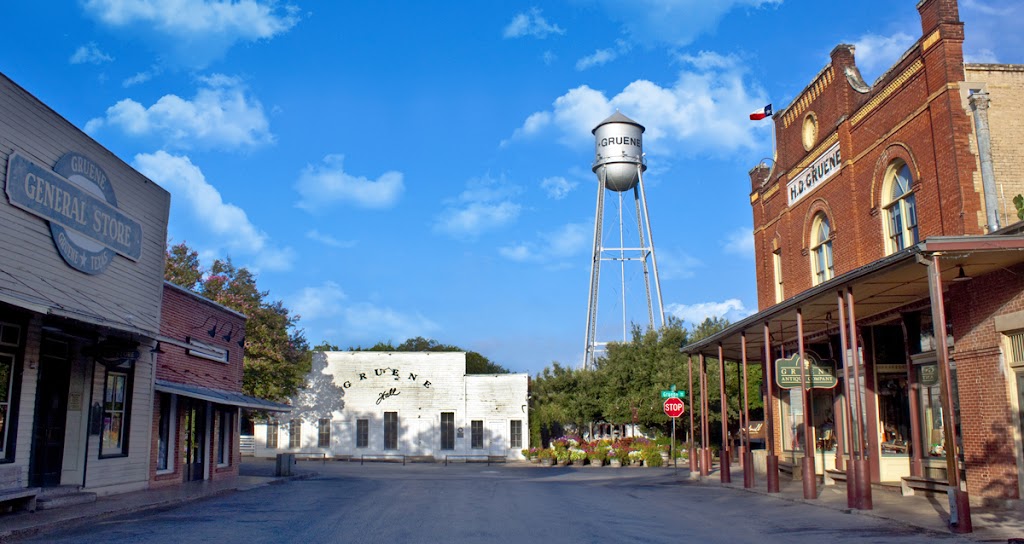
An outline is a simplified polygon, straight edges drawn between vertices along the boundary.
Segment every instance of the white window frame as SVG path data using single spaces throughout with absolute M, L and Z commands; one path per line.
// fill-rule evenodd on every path
M 919 242 L 919 228 L 916 198 L 913 188 L 913 178 L 909 167 L 903 160 L 897 160 L 890 164 L 886 171 L 881 193 L 884 200 L 882 218 L 886 249 L 886 254 L 891 254 L 906 248 Z M 898 185 L 897 178 L 906 169 L 906 191 L 894 198 L 893 191 Z M 894 213 L 898 213 L 901 220 L 900 232 L 896 233 L 893 223 Z M 912 208 L 914 220 L 912 228 L 908 220 L 911 215 Z M 913 206 L 908 205 L 912 202 Z
M 332 428 L 332 420 L 329 418 L 319 418 L 318 423 L 317 444 L 318 448 L 330 448 L 331 444 Z M 326 430 L 326 444 L 323 439 Z
M 782 274 L 782 267 L 781 248 L 772 252 L 774 275 L 775 299 L 776 304 L 783 302 L 784 298 L 784 286 Z
M 167 454 L 166 468 L 162 469 L 157 469 L 156 473 L 159 475 L 173 473 L 175 469 L 177 429 L 177 402 L 178 396 L 167 392 L 168 400 L 168 432 L 166 456 Z M 159 461 L 159 445 L 160 439 L 159 435 L 160 431 L 158 426 L 157 464 Z M 163 409 L 163 403 L 160 408 Z
M 835 275 L 834 266 L 834 256 L 832 242 L 832 226 L 825 213 L 817 213 L 812 222 L 810 251 L 812 279 L 812 285 L 819 285 L 832 279 Z M 822 233 L 822 225 L 827 226 L 828 232 Z M 826 265 L 822 269 L 820 260 L 826 260 Z
M 229 363 L 229 350 L 197 340 L 189 336 L 186 343 L 197 348 L 187 350 L 187 354 L 193 356 L 225 364 Z
M 233 440 L 236 415 L 237 414 L 228 409 L 214 410 L 217 420 L 218 431 L 217 444 L 217 467 L 220 468 L 231 466 L 233 453 L 232 443 L 238 442 Z

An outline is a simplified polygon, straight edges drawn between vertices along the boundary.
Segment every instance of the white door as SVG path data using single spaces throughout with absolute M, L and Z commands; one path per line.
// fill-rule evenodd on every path
M 507 451 L 506 441 L 504 431 L 505 421 L 488 421 L 489 454 L 494 455 L 507 456 Z

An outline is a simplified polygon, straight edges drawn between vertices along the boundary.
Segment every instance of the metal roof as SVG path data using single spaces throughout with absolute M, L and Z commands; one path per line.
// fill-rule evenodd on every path
M 291 412 L 291 406 L 271 401 L 248 396 L 240 392 L 215 389 L 201 386 L 166 381 L 158 379 L 155 383 L 154 389 L 158 391 L 176 394 L 215 403 L 275 412 Z

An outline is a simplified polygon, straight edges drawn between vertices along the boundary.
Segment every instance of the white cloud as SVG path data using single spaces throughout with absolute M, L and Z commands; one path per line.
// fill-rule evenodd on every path
M 854 41 L 856 64 L 865 80 L 870 83 L 896 62 L 908 49 L 915 42 L 915 38 L 903 32 L 899 32 L 886 36 L 874 34 L 867 34 Z
M 522 191 L 519 187 L 507 183 L 502 179 L 494 179 L 490 175 L 468 181 L 467 189 L 456 198 L 448 200 L 446 209 L 435 218 L 434 231 L 464 240 L 475 239 L 484 232 L 502 227 L 512 223 L 518 218 L 522 207 L 512 199 Z
M 327 234 L 322 233 L 315 229 L 306 232 L 307 238 L 331 247 L 341 249 L 346 249 L 355 247 L 357 241 L 351 240 L 341 240 Z
M 380 209 L 393 207 L 404 191 L 403 173 L 393 171 L 386 172 L 375 180 L 349 174 L 344 171 L 344 155 L 332 154 L 325 157 L 321 165 L 308 165 L 302 172 L 295 186 L 301 198 L 296 206 L 311 212 L 318 212 L 337 204 L 350 203 L 363 208 Z
M 228 1 L 206 0 L 85 0 L 83 6 L 86 13 L 111 28 L 130 31 L 149 41 L 181 63 L 198 68 L 204 67 L 211 61 L 220 57 L 236 43 L 266 40 L 285 32 L 298 24 L 298 7 L 273 1 L 249 0 Z
M 543 39 L 552 34 L 562 35 L 566 32 L 555 24 L 548 23 L 546 19 L 541 15 L 541 10 L 537 8 L 533 8 L 527 12 L 515 15 L 510 23 L 505 27 L 503 35 L 506 38 L 518 38 L 526 36 Z
M 708 318 L 713 317 L 726 318 L 732 323 L 750 315 L 754 312 L 746 308 L 739 299 L 729 299 L 722 302 L 701 302 L 690 305 L 675 303 L 666 304 L 666 312 L 694 326 L 698 325 Z
M 518 262 L 541 262 L 558 265 L 562 260 L 582 253 L 592 244 L 592 227 L 582 223 L 569 223 L 554 231 L 538 234 L 538 240 L 531 242 L 520 242 L 499 248 L 499 254 L 506 259 Z
M 969 51 L 964 51 L 964 59 L 966 63 L 976 63 L 983 64 L 987 63 L 994 64 L 999 63 L 999 59 L 995 52 L 990 49 L 979 49 L 968 52 Z
M 131 99 L 124 99 L 107 109 L 105 117 L 92 119 L 85 126 L 86 132 L 93 134 L 106 126 L 117 127 L 130 136 L 156 136 L 162 138 L 168 147 L 185 149 L 193 147 L 233 149 L 247 147 L 256 147 L 275 142 L 262 106 L 258 100 L 246 95 L 246 90 L 240 79 L 218 74 L 199 79 L 203 85 L 192 100 L 186 100 L 174 95 L 165 95 L 148 108 Z
M 618 53 L 612 49 L 600 49 L 589 55 L 578 60 L 576 64 L 576 70 L 581 71 L 597 66 L 603 65 L 614 60 L 618 57 Z
M 635 0 L 628 5 L 628 9 L 624 9 L 624 4 L 618 0 L 595 0 L 599 4 L 603 5 L 610 18 L 622 24 L 625 32 L 632 41 L 649 45 L 663 44 L 682 46 L 691 43 L 699 36 L 713 31 L 723 16 L 737 7 L 751 7 L 756 8 L 780 4 L 782 0 L 716 0 L 711 2 L 704 0 Z
M 162 68 L 158 65 L 153 65 L 149 70 L 138 72 L 134 75 L 127 78 L 122 81 L 122 86 L 126 88 L 150 81 L 154 77 L 162 73 Z
M 752 259 L 755 257 L 754 251 L 754 239 L 752 231 L 746 228 L 740 228 L 727 234 L 724 243 L 724 252 L 737 255 L 747 258 Z
M 77 48 L 68 60 L 72 64 L 95 64 L 97 65 L 113 61 L 113 57 L 101 51 L 95 42 L 90 42 Z
M 294 312 L 300 316 L 305 321 L 311 321 L 329 319 L 338 316 L 343 312 L 343 303 L 347 298 L 346 294 L 338 284 L 331 280 L 319 286 L 303 288 L 299 293 L 290 297 L 290 305 Z
M 683 251 L 674 249 L 669 247 L 663 247 L 659 249 L 656 247 L 656 256 L 658 264 L 659 276 L 661 280 L 666 281 L 685 279 L 691 278 L 695 276 L 695 270 L 704 266 L 703 262 L 689 254 Z
M 965 61 L 973 63 L 994 63 L 1020 61 L 1020 51 L 1024 49 L 1024 32 L 1021 21 L 1024 20 L 1024 4 L 1019 0 L 960 0 L 960 17 L 964 22 L 966 30 L 964 45 L 964 53 Z
M 761 144 L 754 136 L 758 125 L 748 121 L 749 111 L 768 102 L 764 91 L 745 82 L 746 69 L 739 58 L 701 51 L 698 55 L 682 55 L 678 59 L 687 66 L 680 73 L 675 83 L 666 88 L 648 80 L 635 80 L 610 99 L 602 92 L 584 85 L 570 90 L 555 100 L 551 110 L 533 113 L 502 145 L 507 145 L 513 140 L 539 137 L 554 129 L 558 142 L 580 150 L 592 145 L 592 129 L 602 120 L 618 110 L 647 127 L 644 134 L 645 152 L 664 155 L 677 154 L 682 148 L 693 154 L 704 152 L 722 155 L 740 149 L 755 149 Z
M 545 178 L 541 183 L 541 187 L 547 194 L 549 198 L 556 200 L 564 199 L 570 192 L 579 185 L 575 182 L 571 182 L 560 176 Z
M 553 51 L 547 50 L 542 54 L 541 58 L 544 64 L 549 66 L 553 64 L 557 60 L 557 56 Z
M 342 311 L 342 317 L 344 325 L 343 334 L 357 340 L 374 342 L 386 339 L 405 339 L 420 336 L 429 337 L 441 328 L 436 323 L 417 312 L 409 314 L 387 307 L 382 307 L 365 302 L 347 305 Z
M 266 234 L 257 228 L 249 219 L 245 211 L 235 205 L 226 203 L 218 190 L 208 182 L 200 169 L 192 163 L 189 157 L 172 155 L 162 150 L 152 154 L 137 154 L 132 165 L 140 172 L 169 191 L 176 204 L 184 203 L 195 220 L 202 222 L 205 229 L 219 239 L 225 241 L 225 249 L 247 255 L 254 259 L 254 268 L 263 268 L 273 270 L 286 270 L 291 268 L 294 257 L 291 248 L 278 248 L 271 245 Z

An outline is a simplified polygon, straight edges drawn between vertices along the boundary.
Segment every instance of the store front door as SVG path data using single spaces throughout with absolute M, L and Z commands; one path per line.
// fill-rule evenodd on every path
M 67 341 L 44 337 L 41 346 L 30 467 L 30 487 L 48 487 L 60 485 L 64 451 L 65 430 L 68 405 L 67 401 L 70 379 L 70 350 Z
M 185 481 L 195 481 L 204 479 L 206 431 L 205 433 L 206 411 L 206 402 L 190 399 L 185 403 L 184 412 L 184 421 L 185 435 L 183 469 Z

